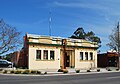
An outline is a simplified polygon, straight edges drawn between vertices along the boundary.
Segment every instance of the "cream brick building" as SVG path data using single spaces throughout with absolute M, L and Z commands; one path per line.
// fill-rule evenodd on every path
M 84 40 L 77 39 L 65 38 L 50 36 L 45 36 L 29 34 L 26 34 L 25 38 L 24 36 L 24 48 L 25 52 L 27 52 L 26 56 L 27 58 L 26 62 L 29 69 L 38 69 L 36 70 L 43 69 L 54 69 L 67 68 L 84 69 L 93 68 L 97 68 L 97 51 L 98 45 L 95 43 Z M 66 45 L 63 44 L 64 40 L 66 43 Z

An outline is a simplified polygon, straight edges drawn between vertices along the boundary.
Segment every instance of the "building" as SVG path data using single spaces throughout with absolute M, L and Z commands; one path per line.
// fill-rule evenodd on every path
M 98 61 L 97 59 L 98 63 L 98 67 L 104 67 L 102 68 L 107 67 L 117 67 L 118 66 L 117 62 L 118 64 L 118 53 L 117 52 L 109 51 L 106 53 L 98 54 Z
M 24 37 L 24 41 L 23 54 L 25 59 L 24 59 L 26 66 L 27 64 L 28 69 L 54 69 L 67 68 L 71 68 L 84 69 L 97 68 L 97 50 L 98 46 L 95 42 L 91 42 L 81 39 L 82 40 L 78 39 L 65 38 L 50 36 L 45 36 L 30 34 L 26 34 Z
M 25 54 L 24 53 L 23 48 L 21 51 L 17 51 L 13 53 L 12 54 L 11 62 L 15 65 L 13 66 L 20 67 L 27 67 L 27 58 Z

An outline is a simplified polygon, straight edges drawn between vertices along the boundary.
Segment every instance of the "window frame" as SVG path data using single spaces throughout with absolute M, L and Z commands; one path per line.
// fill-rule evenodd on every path
M 48 60 L 48 50 L 43 50 L 43 60 Z M 45 57 L 45 55 L 46 55 L 46 56 Z
M 36 50 L 36 60 L 41 60 L 41 50 Z M 38 54 L 38 51 L 40 51 L 40 55 Z M 39 55 L 39 56 L 38 56 Z
M 50 50 L 50 61 L 51 60 L 55 60 L 55 51 L 54 50 Z M 51 57 L 53 57 L 53 59 L 51 59 Z M 53 56 L 51 56 L 52 54 Z
M 93 60 L 93 52 L 90 52 L 90 60 Z
M 88 52 L 85 52 L 85 60 L 88 60 Z
M 83 52 L 80 52 L 80 60 L 83 60 Z

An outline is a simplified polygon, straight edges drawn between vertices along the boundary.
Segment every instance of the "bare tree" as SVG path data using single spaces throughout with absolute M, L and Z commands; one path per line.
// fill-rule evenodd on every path
M 21 43 L 20 36 L 21 33 L 17 31 L 15 27 L 12 27 L 4 22 L 3 20 L 0 20 L 0 55 L 1 55 L 11 50 L 16 50 Z
M 115 30 L 112 30 L 112 33 L 113 34 L 109 35 L 109 39 L 111 41 L 107 44 L 110 48 L 111 49 L 117 50 L 118 52 L 118 46 L 120 46 L 119 41 L 120 43 L 120 36 L 119 38 L 120 32 L 118 30 L 119 25 L 116 25 L 118 26 L 113 29 Z

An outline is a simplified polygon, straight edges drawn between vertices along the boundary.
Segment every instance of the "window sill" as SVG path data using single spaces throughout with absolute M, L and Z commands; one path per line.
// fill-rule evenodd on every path
M 80 62 L 94 62 L 94 60 L 80 60 Z
M 41 60 L 37 59 L 36 61 L 56 61 L 54 60 Z

